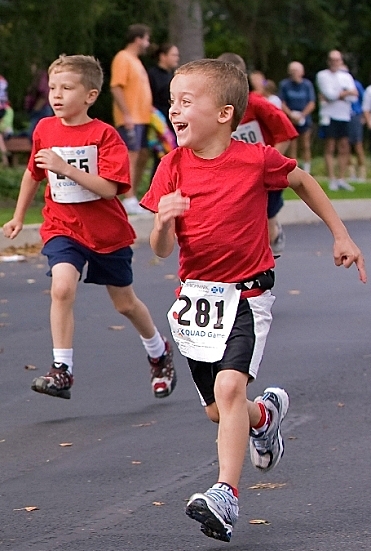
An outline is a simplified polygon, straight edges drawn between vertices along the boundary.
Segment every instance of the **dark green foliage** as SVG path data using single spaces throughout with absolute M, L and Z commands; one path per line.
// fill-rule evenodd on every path
M 346 61 L 352 71 L 364 85 L 368 85 L 371 65 L 367 52 L 371 36 L 371 2 L 348 0 L 264 0 L 190 0 L 198 3 L 202 6 L 204 17 L 204 36 L 206 56 L 216 57 L 224 51 L 234 51 L 244 58 L 249 68 L 261 69 L 276 82 L 285 76 L 287 63 L 294 59 L 302 61 L 306 68 L 307 76 L 313 80 L 317 71 L 325 67 L 327 50 L 338 48 L 346 54 Z M 174 19 L 168 16 L 175 13 L 180 0 L 61 0 L 0 0 L 0 72 L 9 80 L 9 95 L 16 112 L 16 126 L 18 130 L 23 127 L 27 119 L 23 109 L 24 96 L 31 79 L 31 64 L 35 62 L 40 66 L 46 66 L 60 54 L 82 53 L 95 55 L 101 61 L 106 78 L 102 95 L 90 113 L 111 122 L 111 98 L 109 90 L 110 63 L 115 53 L 124 46 L 126 30 L 129 24 L 141 22 L 149 25 L 152 29 L 152 39 L 158 43 L 168 39 L 171 34 L 169 27 Z M 151 59 L 143 59 L 146 65 L 151 64 Z M 187 59 L 187 52 L 180 53 Z

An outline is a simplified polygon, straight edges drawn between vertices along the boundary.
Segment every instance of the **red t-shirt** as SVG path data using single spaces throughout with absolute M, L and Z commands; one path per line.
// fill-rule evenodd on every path
M 274 261 L 269 244 L 267 218 L 267 190 L 279 190 L 288 186 L 287 174 L 295 168 L 296 161 L 285 157 L 272 147 L 248 144 L 232 139 L 228 149 L 215 159 L 203 159 L 197 156 L 189 149 L 180 147 L 166 155 L 162 160 L 153 179 L 149 190 L 142 199 L 141 204 L 153 212 L 157 212 L 159 200 L 162 196 L 180 189 L 183 195 L 190 198 L 190 208 L 181 216 L 176 218 L 176 233 L 180 247 L 179 260 L 179 276 L 181 280 L 192 279 L 230 283 L 248 280 L 260 273 L 274 267 Z
M 297 137 L 298 133 L 293 125 L 284 112 L 272 104 L 265 98 L 253 91 L 249 93 L 248 104 L 240 125 L 248 122 L 255 121 L 259 125 L 264 141 L 265 145 L 269 145 L 273 146 L 278 143 L 293 139 Z
M 45 192 L 45 205 L 42 212 L 44 220 L 40 232 L 44 243 L 56 236 L 68 236 L 85 246 L 99 253 L 108 253 L 130 245 L 134 242 L 135 234 L 134 230 L 130 224 L 125 210 L 118 197 L 109 200 L 102 198 L 92 201 L 77 203 L 61 203 L 53 201 L 50 186 L 48 182 Z M 37 181 L 47 178 L 47 171 L 37 167 L 34 158 L 37 151 L 54 147 L 61 147 L 82 148 L 93 144 L 97 147 L 97 168 L 99 176 L 118 183 L 118 195 L 130 190 L 129 162 L 127 149 L 116 130 L 111 126 L 97 119 L 82 125 L 74 126 L 64 126 L 57 117 L 46 117 L 39 122 L 34 132 L 33 139 L 33 146 L 28 166 L 33 178 Z

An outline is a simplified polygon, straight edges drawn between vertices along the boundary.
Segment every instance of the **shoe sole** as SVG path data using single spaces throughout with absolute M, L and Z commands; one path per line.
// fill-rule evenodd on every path
M 53 389 L 47 386 L 45 379 L 42 377 L 38 377 L 40 378 L 36 378 L 32 381 L 31 388 L 32 390 L 39 393 L 51 396 L 66 399 L 71 399 L 71 391 L 66 389 L 62 390 Z
M 280 411 L 279 426 L 280 426 L 287 413 L 289 406 L 289 397 L 286 391 L 280 388 L 274 387 L 269 387 L 265 389 L 263 394 L 271 393 L 275 394 L 278 398 L 280 405 Z M 271 470 L 277 466 L 284 454 L 284 444 L 280 428 L 279 427 L 278 434 L 278 438 L 279 446 L 282 451 L 274 463 L 272 463 L 268 468 L 263 468 L 253 463 L 253 466 L 262 472 L 267 472 Z M 253 457 L 251 454 L 251 460 Z
M 228 532 L 223 523 L 218 517 L 218 516 L 209 509 L 206 502 L 202 497 L 198 497 L 189 502 L 186 508 L 186 513 L 189 517 L 198 522 L 201 523 L 201 531 L 207 536 L 225 542 L 230 542 L 231 536 Z
M 174 375 L 171 383 L 169 388 L 166 389 L 162 391 L 156 392 L 154 392 L 154 396 L 157 398 L 164 398 L 168 397 L 172 393 L 176 386 L 177 380 L 176 372 L 174 370 Z

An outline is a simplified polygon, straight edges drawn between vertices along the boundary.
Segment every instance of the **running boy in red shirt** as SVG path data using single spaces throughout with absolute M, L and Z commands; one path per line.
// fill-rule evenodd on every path
M 91 56 L 78 55 L 68 56 L 62 55 L 49 66 L 49 100 L 56 116 L 41 119 L 34 132 L 32 153 L 22 180 L 18 199 L 13 218 L 3 226 L 4 235 L 12 239 L 22 230 L 25 214 L 42 180 L 47 178 L 41 235 L 44 245 L 42 252 L 47 256 L 52 278 L 50 320 L 53 345 L 53 361 L 50 371 L 45 375 L 34 379 L 32 389 L 37 392 L 68 399 L 72 385 L 74 317 L 73 309 L 78 282 L 86 263 L 88 267 L 85 282 L 105 285 L 115 308 L 130 320 L 139 333 L 150 362 L 152 391 L 156 397 L 169 396 L 176 384 L 172 347 L 159 333 L 145 304 L 134 294 L 131 261 L 135 233 L 129 222 L 125 210 L 117 196 L 130 189 L 129 166 L 127 149 L 116 130 L 108 124 L 88 116 L 88 110 L 98 98 L 103 82 L 103 73 L 99 62 Z
M 156 213 L 150 240 L 154 252 L 162 258 L 171 255 L 177 239 L 179 246 L 179 277 L 183 284 L 178 299 L 170 310 L 168 316 L 173 336 L 187 360 L 208 417 L 218 424 L 218 446 L 219 472 L 216 484 L 205 492 L 193 494 L 187 505 L 185 513 L 200 523 L 204 535 L 229 542 L 238 516 L 238 487 L 249 436 L 252 465 L 263 471 L 268 471 L 277 465 L 283 455 L 284 447 L 280 427 L 289 407 L 289 398 L 284 389 L 268 387 L 262 396 L 252 401 L 246 399 L 246 387 L 257 375 L 271 321 L 271 314 L 274 259 L 269 244 L 267 216 L 267 191 L 291 187 L 327 225 L 334 237 L 334 259 L 336 265 L 348 267 L 356 263 L 361 281 L 366 282 L 363 256 L 351 238 L 322 189 L 312 177 L 297 167 L 295 160 L 284 157 L 274 147 L 245 143 L 231 138 L 245 111 L 248 88 L 246 75 L 233 64 L 217 60 L 198 60 L 184 65 L 177 70 L 171 84 L 170 118 L 176 132 L 179 147 L 163 158 L 148 191 L 142 200 L 141 205 Z

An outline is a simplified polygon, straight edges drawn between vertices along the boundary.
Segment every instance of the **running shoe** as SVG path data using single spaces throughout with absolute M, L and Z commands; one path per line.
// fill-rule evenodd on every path
M 343 189 L 351 192 L 355 190 L 355 188 L 343 179 L 338 179 L 337 181 L 338 189 Z
M 238 499 L 233 494 L 229 486 L 220 483 L 216 483 L 204 493 L 197 493 L 192 495 L 186 507 L 186 514 L 191 518 L 201 523 L 201 530 L 206 536 L 226 542 L 230 541 L 234 527 L 238 518 Z
M 171 344 L 163 337 L 165 345 L 165 353 L 159 358 L 152 358 L 148 356 L 148 360 L 151 367 L 151 384 L 153 393 L 156 398 L 163 398 L 169 396 L 173 391 L 176 385 L 177 379 L 176 373 L 173 361 L 173 350 Z
M 32 382 L 31 387 L 34 391 L 56 397 L 67 399 L 71 399 L 71 394 L 70 390 L 73 383 L 73 376 L 68 370 L 67 364 L 54 362 L 51 367 L 50 371 L 46 375 L 35 378 Z
M 271 245 L 271 248 L 274 255 L 282 253 L 285 247 L 286 237 L 282 227 L 280 223 L 277 224 L 278 228 L 278 234 L 276 238 Z
M 288 410 L 289 404 L 289 397 L 285 390 L 278 388 L 266 388 L 262 397 L 257 397 L 254 401 L 264 403 L 270 415 L 270 423 L 267 429 L 261 433 L 252 429 L 250 435 L 250 453 L 252 464 L 257 468 L 266 472 L 274 468 L 279 462 L 284 452 L 284 444 L 281 433 L 281 424 Z

